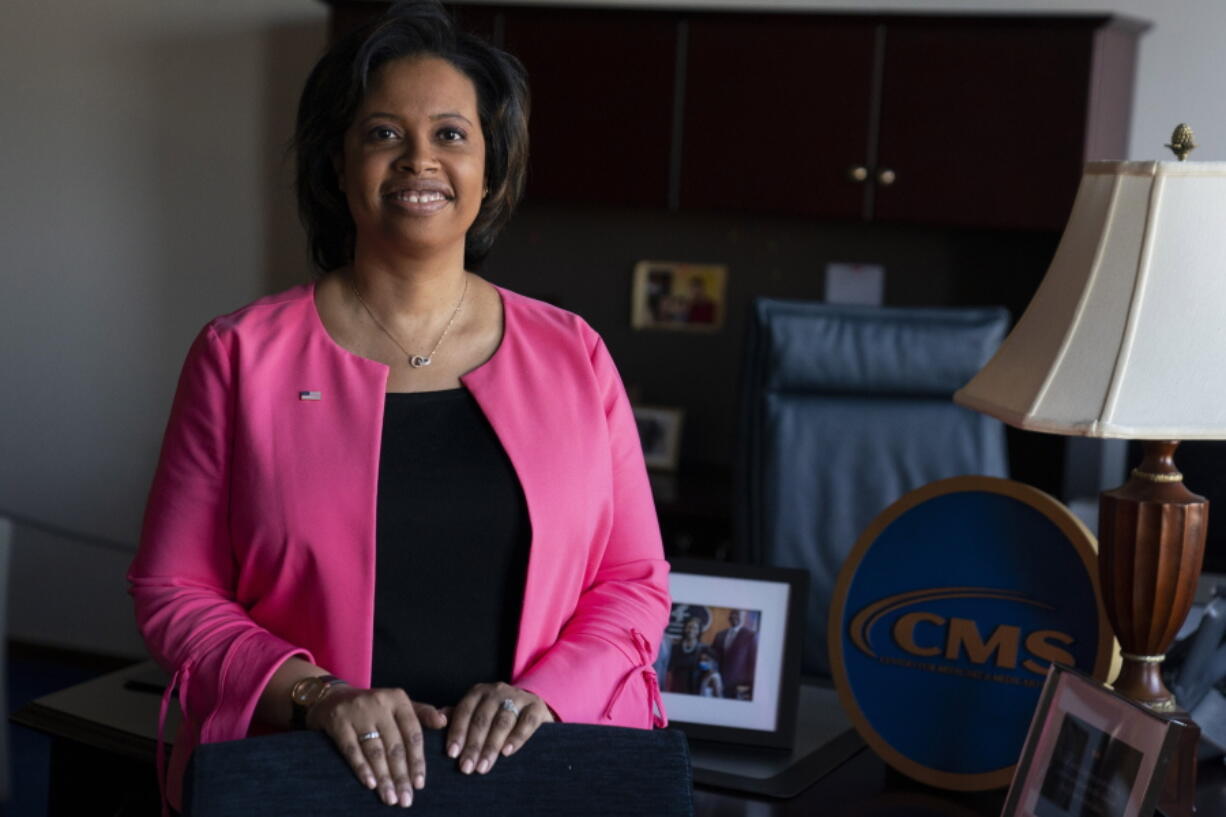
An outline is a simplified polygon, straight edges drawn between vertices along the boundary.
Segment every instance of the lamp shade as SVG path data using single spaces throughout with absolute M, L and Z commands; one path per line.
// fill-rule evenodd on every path
M 989 363 L 953 397 L 957 403 L 991 415 L 1020 428 L 1067 435 L 1172 440 L 1226 438 L 1226 163 L 1162 162 L 1095 162 L 1087 164 L 1070 218 L 1050 268 L 1025 313 Z

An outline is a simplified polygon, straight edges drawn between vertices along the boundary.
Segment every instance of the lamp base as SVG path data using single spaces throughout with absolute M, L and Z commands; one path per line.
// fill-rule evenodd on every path
M 1123 665 L 1114 686 L 1117 691 L 1158 712 L 1173 712 L 1176 708 L 1174 695 L 1164 685 L 1160 671 L 1165 655 L 1191 607 L 1201 569 L 1207 521 L 1208 501 L 1186 489 L 1172 459 L 1178 441 L 1145 441 L 1143 461 L 1125 485 L 1100 495 L 1099 577 L 1105 609 L 1122 649 Z
M 1208 501 L 1188 490 L 1172 460 L 1178 441 L 1145 441 L 1143 459 L 1124 486 L 1101 494 L 1099 512 L 1099 567 L 1100 587 L 1106 612 L 1122 648 L 1123 665 L 1114 685 L 1117 691 L 1173 721 L 1180 730 L 1175 755 L 1170 762 L 1159 803 L 1160 810 L 1169 817 L 1192 817 L 1195 807 L 1196 761 L 1200 730 L 1187 713 L 1179 710 L 1174 696 L 1165 686 L 1159 669 L 1192 604 L 1201 569 L 1207 523 Z

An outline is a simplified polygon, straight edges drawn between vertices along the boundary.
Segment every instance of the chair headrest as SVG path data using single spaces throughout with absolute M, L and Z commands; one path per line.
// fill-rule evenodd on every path
M 1003 339 L 1010 320 L 1004 308 L 906 308 L 847 305 L 760 298 L 754 303 L 753 330 L 757 337 L 755 366 L 766 366 L 766 391 L 887 396 L 948 396 L 969 381 L 989 359 Z

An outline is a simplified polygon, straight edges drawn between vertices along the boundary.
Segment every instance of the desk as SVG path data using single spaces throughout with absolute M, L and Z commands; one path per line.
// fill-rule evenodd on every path
M 37 699 L 14 713 L 12 721 L 45 733 L 53 738 L 49 817 L 91 815 L 158 815 L 158 800 L 154 764 L 160 694 L 129 689 L 127 681 L 148 672 L 152 663 L 136 665 Z M 864 748 L 828 775 L 791 800 L 771 800 L 698 786 L 694 792 L 695 817 L 972 817 L 998 817 L 1003 801 L 1004 791 L 967 794 L 945 792 L 917 784 L 885 766 L 870 750 Z M 1197 817 L 1226 817 L 1226 765 L 1209 761 L 1198 770 Z M 167 732 L 172 737 L 177 723 L 177 706 L 172 706 Z
M 67 817 L 71 815 L 113 815 L 157 817 L 161 812 L 154 762 L 156 755 L 157 726 L 161 696 L 151 692 L 135 691 L 126 687 L 129 679 L 157 668 L 148 661 L 36 699 L 12 714 L 11 721 L 44 733 L 52 737 L 48 817 Z M 173 737 L 178 726 L 178 705 L 171 705 L 166 734 Z

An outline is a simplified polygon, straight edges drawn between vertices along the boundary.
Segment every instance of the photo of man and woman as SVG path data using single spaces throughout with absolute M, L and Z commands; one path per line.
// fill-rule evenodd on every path
M 723 326 L 724 317 L 727 270 L 726 265 L 649 261 L 641 261 L 634 269 L 631 326 L 640 329 L 655 329 L 713 331 Z
M 745 701 L 752 702 L 761 611 L 674 602 L 656 666 L 662 692 Z

